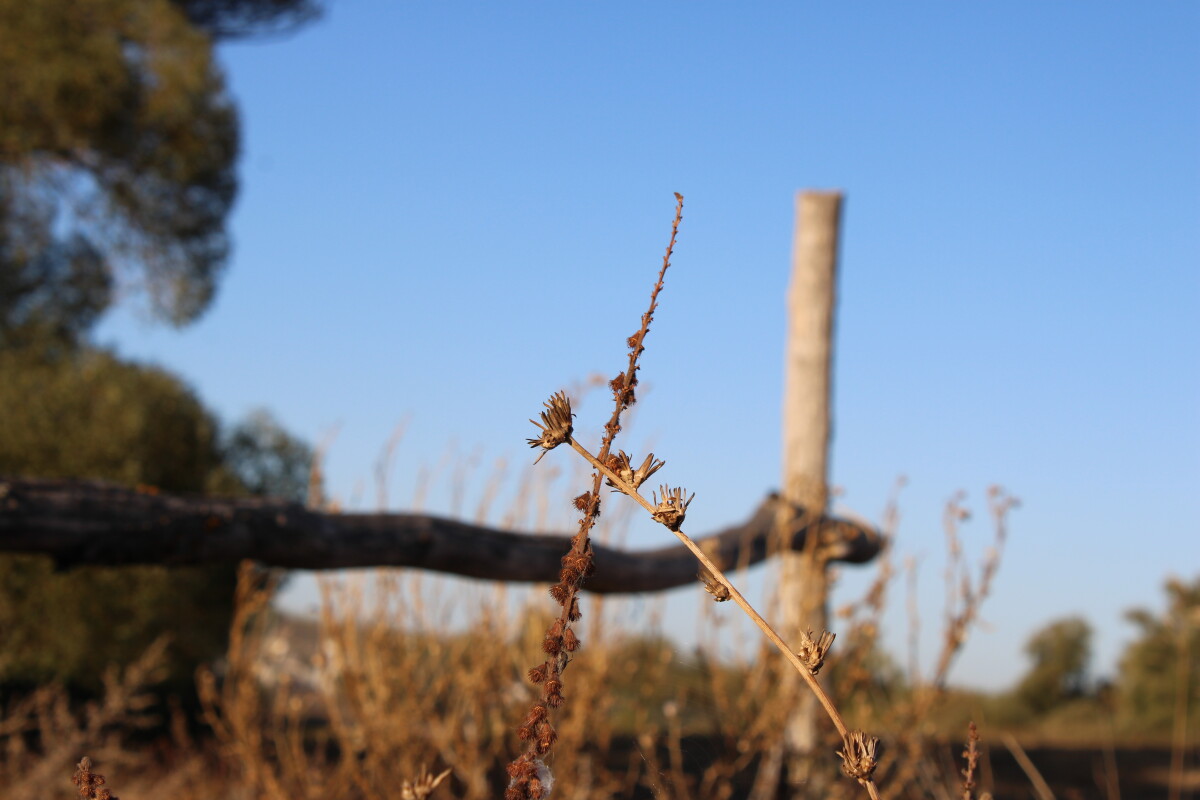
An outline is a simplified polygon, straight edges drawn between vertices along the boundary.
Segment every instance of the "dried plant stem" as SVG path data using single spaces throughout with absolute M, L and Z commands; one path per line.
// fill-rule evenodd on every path
M 668 247 L 639 330 L 627 340 L 629 351 L 627 368 L 609 383 L 615 402 L 615 410 L 605 428 L 597 454 L 593 455 L 575 439 L 570 400 L 563 391 L 551 396 L 538 420 L 530 420 L 540 431 L 526 442 L 544 454 L 562 444 L 569 444 L 595 468 L 592 490 L 575 498 L 573 505 L 583 513 L 578 534 L 572 538 L 570 551 L 563 558 L 560 582 L 550 587 L 551 595 L 564 610 L 548 630 L 542 647 L 551 657 L 529 672 L 530 681 L 543 687 L 542 702 L 534 706 L 517 733 L 531 744 L 508 768 L 511 780 L 505 800 L 541 800 L 548 790 L 551 777 L 540 758 L 549 752 L 557 735 L 548 720 L 549 712 L 563 703 L 561 673 L 580 643 L 569 625 L 580 617 L 576 597 L 584 579 L 594 568 L 588 533 L 599 513 L 601 484 L 605 481 L 636 501 L 656 520 L 673 532 L 700 563 L 705 587 L 718 601 L 733 599 L 797 670 L 838 731 L 842 740 L 842 771 L 863 786 L 873 800 L 880 798 L 873 777 L 878 739 L 858 730 L 850 731 L 834 703 L 815 677 L 834 636 L 826 630 L 804 636 L 799 651 L 793 650 L 737 590 L 714 561 L 693 540 L 680 530 L 692 498 L 682 488 L 663 486 L 653 506 L 636 489 L 664 464 L 649 454 L 638 468 L 624 451 L 612 454 L 612 441 L 620 429 L 620 414 L 635 403 L 638 363 L 668 269 L 682 212 L 682 196 L 676 194 L 677 206 Z
M 824 709 L 844 741 L 848 741 L 851 733 L 834 703 L 810 669 L 764 618 L 758 613 L 720 569 L 688 535 L 678 528 L 671 530 L 696 557 L 713 578 L 728 590 L 730 598 L 748 615 L 764 634 L 784 655 L 805 681 Z M 567 440 L 571 447 L 603 474 L 611 483 L 653 515 L 657 509 L 648 501 L 629 483 L 594 456 L 572 436 Z M 879 796 L 875 783 L 869 779 L 863 782 L 871 797 L 877 800 Z
M 582 513 L 579 531 L 572 537 L 570 549 L 563 558 L 559 582 L 551 586 L 551 595 L 561 606 L 560 614 L 547 630 L 542 647 L 548 658 L 529 672 L 531 682 L 541 685 L 542 695 L 517 731 L 520 738 L 528 742 L 526 750 L 509 765 L 507 771 L 511 779 L 505 794 L 506 800 L 539 800 L 549 794 L 553 778 L 542 759 L 553 747 L 557 734 L 550 720 L 551 711 L 564 703 L 562 673 L 580 642 L 571 625 L 581 617 L 578 595 L 584 580 L 594 569 L 590 532 L 600 512 L 600 497 L 604 474 L 595 472 L 591 490 L 576 498 L 576 506 Z M 600 450 L 600 459 L 608 459 L 614 437 L 621 430 L 620 415 L 635 403 L 638 363 L 670 262 L 682 216 L 683 196 L 675 193 L 676 206 L 669 240 L 647 310 L 642 314 L 640 327 L 627 341 L 629 351 L 627 368 L 609 383 L 615 403 L 610 419 L 605 425 Z M 568 396 L 561 391 L 551 398 L 541 416 L 542 422 L 531 420 L 541 431 L 537 438 L 528 440 L 531 446 L 544 449 L 538 460 L 551 449 L 569 440 L 573 417 Z
M 93 764 L 90 758 L 84 756 L 79 763 L 71 782 L 78 787 L 78 795 L 85 800 L 118 800 L 105 786 L 106 780 L 104 776 L 93 771 Z
M 971 721 L 968 728 L 968 741 L 962 755 L 966 762 L 966 767 L 960 772 L 963 776 L 963 786 L 962 800 L 974 800 L 974 790 L 977 785 L 975 778 L 975 772 L 978 764 L 979 756 L 977 745 L 980 739 L 975 722 Z
M 1055 800 L 1055 796 L 1046 781 L 1015 737 L 1009 733 L 1003 733 L 1001 737 L 1003 742 L 1031 782 L 1034 792 L 1040 800 Z

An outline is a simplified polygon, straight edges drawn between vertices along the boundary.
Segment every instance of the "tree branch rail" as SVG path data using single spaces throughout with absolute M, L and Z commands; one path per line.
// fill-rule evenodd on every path
M 407 567 L 504 582 L 555 582 L 558 578 L 569 536 L 510 532 L 431 515 L 406 513 L 324 513 L 279 500 L 167 494 L 148 488 L 131 489 L 100 481 L 0 478 L 0 552 L 42 554 L 51 557 L 59 567 L 152 564 L 171 566 L 209 565 L 251 559 L 272 567 L 313 570 L 379 567 Z M 629 551 L 593 544 L 595 572 L 586 582 L 586 591 L 602 594 L 655 592 L 696 582 L 697 560 L 684 546 L 677 544 L 651 550 Z M 747 521 L 696 540 L 720 565 L 755 565 L 772 555 L 780 498 L 770 493 Z M 878 555 L 882 541 L 878 531 L 848 520 L 823 516 L 815 525 L 798 522 L 789 539 L 791 550 L 802 551 L 809 534 L 818 526 L 835 560 L 863 564 Z M 791 515 L 804 521 L 808 514 Z

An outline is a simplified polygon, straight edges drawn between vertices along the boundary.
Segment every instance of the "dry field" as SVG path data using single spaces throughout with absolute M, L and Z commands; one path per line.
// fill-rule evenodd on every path
M 65 693 L 49 686 L 8 710 L 0 725 L 4 743 L 2 777 L 9 798 L 101 797 L 93 783 L 73 790 L 69 778 L 85 754 L 119 798 L 322 798 L 495 798 L 509 782 L 505 766 L 520 755 L 522 743 L 515 730 L 538 693 L 525 677 L 531 653 L 539 653 L 547 613 L 545 594 L 527 593 L 523 600 L 504 588 L 469 591 L 413 572 L 326 582 L 319 620 L 283 617 L 269 609 L 272 577 L 247 564 L 241 575 L 237 627 L 227 663 L 199 676 L 210 731 L 189 726 L 181 711 L 151 702 L 157 652 L 109 678 L 103 701 L 73 711 Z M 650 625 L 634 635 L 613 621 L 608 600 L 586 598 L 580 637 L 587 643 L 567 672 L 552 757 L 553 798 L 763 798 L 784 796 L 777 772 L 770 787 L 764 784 L 794 692 L 790 666 L 761 645 L 744 659 L 714 660 L 678 651 Z M 845 703 L 845 717 L 882 735 L 877 782 L 887 797 L 1047 797 L 1167 797 L 1169 748 L 1098 745 L 1006 745 L 1007 733 L 981 726 L 973 793 L 964 788 L 965 719 L 978 712 L 978 699 L 926 685 L 915 690 L 887 684 L 869 670 L 872 618 L 855 608 L 840 626 L 848 645 L 821 670 Z M 827 797 L 861 797 L 862 788 L 839 774 L 837 732 L 827 727 Z M 726 634 L 710 614 L 702 625 L 713 636 Z M 1187 774 L 1183 789 L 1200 790 L 1200 775 Z M 469 611 L 467 628 L 448 621 Z M 446 774 L 427 796 L 425 788 Z
M 978 565 L 968 565 L 957 531 L 965 512 L 956 497 L 945 510 L 949 580 L 941 651 L 929 676 L 896 669 L 878 646 L 885 610 L 895 596 L 894 507 L 882 519 L 883 546 L 872 585 L 859 600 L 833 611 L 829 631 L 808 631 L 788 643 L 767 623 L 782 611 L 774 598 L 756 610 L 682 528 L 691 497 L 682 488 L 665 486 L 646 498 L 638 489 L 660 466 L 651 454 L 640 463 L 610 445 L 634 399 L 638 363 L 670 259 L 670 245 L 640 328 L 629 340 L 628 368 L 608 384 L 616 407 L 594 455 L 575 439 L 569 395 L 552 395 L 529 443 L 543 454 L 561 445 L 576 452 L 591 473 L 591 488 L 572 501 L 581 528 L 565 544 L 559 582 L 530 589 L 435 578 L 411 571 L 389 570 L 321 582 L 322 602 L 316 619 L 285 617 L 273 605 L 279 576 L 248 562 L 240 568 L 227 657 L 197 673 L 199 708 L 185 710 L 152 694 L 164 653 L 160 642 L 134 664 L 107 672 L 103 697 L 81 705 L 52 685 L 7 702 L 0 720 L 0 777 L 8 799 L 68 797 L 264 800 L 369 800 L 425 798 L 654 798 L 658 800 L 801 797 L 827 798 L 1152 797 L 1168 792 L 1168 750 L 1120 748 L 1111 735 L 1086 747 L 1026 747 L 1008 731 L 987 725 L 988 699 L 947 689 L 949 670 L 974 626 L 999 567 L 1013 498 L 997 487 L 988 494 L 995 542 Z M 629 497 L 697 554 L 700 581 L 710 597 L 697 618 L 699 647 L 677 653 L 656 601 L 647 601 L 635 626 L 608 601 L 582 592 L 591 569 L 591 540 L 604 486 Z M 806 696 L 819 700 L 818 743 L 807 761 L 789 755 L 784 733 Z M 726 599 L 738 605 L 760 631 L 731 628 L 715 610 Z M 1200 787 L 1200 776 L 1184 773 L 1171 787 L 1176 794 Z M 523 511 L 504 516 L 513 528 L 531 522 Z M 680 197 L 670 240 L 673 244 L 683 202 Z M 516 504 L 529 509 L 528 492 Z

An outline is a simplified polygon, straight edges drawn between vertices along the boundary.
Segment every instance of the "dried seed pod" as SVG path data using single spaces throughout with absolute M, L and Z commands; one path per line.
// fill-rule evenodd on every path
M 651 476 L 665 465 L 664 461 L 656 460 L 652 452 L 645 458 L 640 467 L 634 468 L 630 456 L 623 451 L 618 451 L 618 453 L 609 457 L 607 466 L 623 480 L 637 489 Z M 607 482 L 610 487 L 617 488 L 610 478 Z
M 525 724 L 533 726 L 539 724 L 547 718 L 547 708 L 540 704 L 535 704 L 530 710 L 526 719 Z
M 561 563 L 564 568 L 568 568 L 575 571 L 581 572 L 585 571 L 590 560 L 587 555 L 574 550 L 570 550 L 561 558 Z
M 538 727 L 535 749 L 539 755 L 543 755 L 549 751 L 557 739 L 557 734 L 553 727 L 547 722 L 543 721 Z
M 508 765 L 507 770 L 509 777 L 514 779 L 534 777 L 537 773 L 537 767 L 526 757 L 522 756 Z
M 563 651 L 564 645 L 564 631 L 569 629 L 561 618 L 555 620 L 547 630 L 544 636 L 543 643 L 543 651 L 552 656 L 557 656 Z
M 836 635 L 828 631 L 824 631 L 814 640 L 812 631 L 801 632 L 800 648 L 795 653 L 813 675 L 818 674 L 826 655 L 834 640 Z
M 702 568 L 698 574 L 698 578 L 702 581 L 706 591 L 713 596 L 714 602 L 724 602 L 729 600 L 732 596 L 728 587 L 724 584 L 718 581 L 707 568 Z
M 655 494 L 654 499 L 656 508 L 652 515 L 655 520 L 663 524 L 671 530 L 678 531 L 682 525 L 687 509 L 694 497 L 694 493 L 684 501 L 683 496 L 686 490 L 682 488 L 672 488 L 665 486 L 660 487 L 661 499 Z
M 860 730 L 850 732 L 843 742 L 844 750 L 837 753 L 842 759 L 842 768 L 844 773 L 864 785 L 869 782 L 877 764 L 876 753 L 879 741 L 876 737 L 870 736 Z
M 562 681 L 556 677 L 552 677 L 547 679 L 544 686 L 545 699 L 549 706 L 556 708 L 562 705 L 564 701 L 564 697 L 561 692 L 562 688 Z
M 104 776 L 92 771 L 93 764 L 90 758 L 84 756 L 77 765 L 72 780 L 73 784 L 79 787 L 79 796 L 91 800 L 116 800 L 108 789 L 104 787 L 106 780 Z
M 541 422 L 531 419 L 529 421 L 542 430 L 539 437 L 526 440 L 532 448 L 543 448 L 535 464 L 550 450 L 568 441 L 573 431 L 572 419 L 574 415 L 571 410 L 570 401 L 565 392 L 559 391 L 543 404 L 547 410 L 540 413 Z

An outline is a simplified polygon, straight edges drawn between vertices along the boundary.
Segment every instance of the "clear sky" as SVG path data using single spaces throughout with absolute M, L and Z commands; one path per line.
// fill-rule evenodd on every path
M 677 190 L 687 201 L 676 257 L 644 360 L 642 401 L 624 447 L 665 457 L 664 479 L 697 492 L 689 527 L 698 534 L 742 518 L 779 479 L 780 401 L 793 194 L 803 187 L 846 191 L 839 303 L 832 477 L 841 507 L 877 521 L 898 474 L 906 475 L 898 548 L 919 560 L 925 663 L 931 662 L 941 616 L 944 502 L 962 488 L 977 515 L 963 530 L 973 561 L 990 542 L 984 490 L 999 482 L 1022 500 L 985 620 L 951 678 L 966 685 L 1005 686 L 1026 667 L 1019 648 L 1032 631 L 1058 616 L 1084 614 L 1096 628 L 1097 670 L 1107 673 L 1131 631 L 1120 617 L 1132 605 L 1160 608 L 1164 578 L 1200 572 L 1200 5 L 1192 3 L 557 3 L 406 3 L 335 0 L 325 18 L 289 39 L 223 46 L 220 53 L 243 118 L 242 192 L 231 224 L 236 248 L 212 311 L 182 332 L 149 325 L 130 308 L 109 316 L 98 339 L 180 373 L 228 420 L 263 405 L 310 442 L 340 425 L 327 462 L 330 491 L 352 507 L 374 507 L 374 462 L 399 421 L 409 419 L 388 491 L 392 508 L 410 506 L 422 472 L 444 462 L 425 507 L 472 516 L 496 459 L 507 458 L 509 491 L 532 461 L 529 419 L 555 389 L 619 370 L 660 260 Z M 904 583 L 894 586 L 888 641 L 904 659 Z M 606 418 L 608 401 L 591 394 L 576 423 L 585 440 Z M 628 536 L 633 548 L 665 544 L 663 530 L 638 522 Z M 685 621 L 701 592 L 674 592 L 670 612 Z M 852 597 L 870 570 L 847 569 L 837 599 Z M 566 452 L 548 456 L 537 469 L 575 469 Z M 561 488 L 562 504 L 583 488 L 578 480 Z M 301 580 L 291 601 L 311 600 Z

